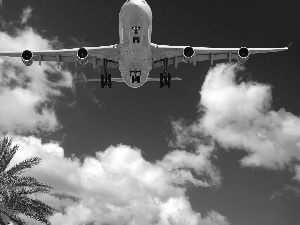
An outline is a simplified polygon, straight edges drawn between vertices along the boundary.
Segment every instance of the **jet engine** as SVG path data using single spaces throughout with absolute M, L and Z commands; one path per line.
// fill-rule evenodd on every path
M 85 65 L 88 61 L 88 52 L 86 48 L 82 47 L 83 48 L 78 49 L 77 54 L 77 60 L 81 65 Z
M 237 59 L 240 64 L 244 64 L 248 59 L 250 54 L 249 50 L 245 47 L 241 47 L 238 51 L 238 55 Z
M 33 55 L 31 51 L 29 50 L 25 50 L 21 55 L 22 62 L 27 66 L 31 66 L 33 62 Z
M 189 63 L 193 62 L 195 54 L 194 54 L 195 52 L 193 48 L 191 47 L 185 47 L 183 50 L 183 60 L 185 63 Z

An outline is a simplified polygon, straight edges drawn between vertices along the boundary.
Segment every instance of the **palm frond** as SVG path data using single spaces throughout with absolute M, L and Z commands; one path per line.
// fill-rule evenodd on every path
M 50 193 L 49 195 L 59 199 L 62 200 L 70 200 L 77 203 L 80 201 L 80 198 L 77 197 L 73 195 L 65 193 Z
M 11 215 L 15 215 L 21 213 L 31 218 L 44 223 L 46 224 L 50 224 L 46 217 L 53 215 L 56 210 L 44 203 L 38 200 L 28 198 L 28 197 L 18 195 L 14 195 L 8 199 L 4 199 L 5 204 L 5 208 L 1 208 L 0 211 L 6 215 L 13 221 L 13 218 L 11 218 Z
M 33 157 L 26 159 L 21 162 L 17 164 L 7 171 L 7 174 L 10 175 L 19 175 L 27 169 L 29 169 L 33 167 L 34 166 L 38 165 L 42 160 L 41 158 L 37 157 Z
M 25 197 L 20 197 L 18 200 L 18 204 L 15 204 L 11 206 L 13 210 L 15 210 L 31 218 L 44 223 L 46 224 L 50 224 L 46 217 L 53 215 L 55 210 L 53 208 L 38 200 L 32 199 Z
M 0 224 L 3 225 L 1 224 L 7 225 L 7 220 L 9 217 L 7 215 L 7 208 L 2 204 L 0 204 Z M 5 218 L 6 217 L 8 218 Z
M 12 214 L 8 214 L 10 215 L 6 215 L 10 218 L 10 220 L 18 225 L 25 225 L 25 223 L 17 216 Z
M 6 137 L 1 141 L 0 142 L 0 173 L 2 172 L 6 169 L 19 147 L 19 145 L 16 145 L 11 148 L 12 139 L 7 137 Z
M 2 217 L 0 215 L 0 225 L 7 225 L 7 223 L 3 221 Z
M 17 215 L 16 217 L 16 212 L 10 209 L 9 210 L 6 206 L 5 208 L 1 207 L 0 209 L 0 213 L 1 213 L 7 216 L 10 220 L 18 225 L 25 225 L 25 224 Z M 2 217 L 0 217 L 3 222 L 4 222 Z
M 47 225 L 51 225 L 47 218 L 49 216 L 53 215 L 57 211 L 46 204 L 38 200 L 26 197 L 26 195 L 37 193 L 48 193 L 53 187 L 46 183 L 37 181 L 34 177 L 26 176 L 22 176 L 27 169 L 30 169 L 41 162 L 41 158 L 37 157 L 31 157 L 15 165 L 10 169 L 6 171 L 6 169 L 19 147 L 17 144 L 11 148 L 12 139 L 4 138 L 0 143 L 0 213 L 8 217 L 13 222 L 18 225 L 22 225 L 25 224 L 17 215 L 21 213 L 28 217 L 32 218 Z M 6 224 L 0 215 L 0 225 Z
M 53 187 L 46 183 L 36 181 L 35 178 L 29 177 L 22 177 L 14 186 L 19 194 L 24 194 L 43 193 L 49 193 Z
M 24 196 L 22 195 L 27 195 L 41 193 L 49 193 L 50 191 L 48 187 L 22 187 L 18 188 L 15 189 L 17 189 L 16 191 L 18 194 Z
M 28 176 L 11 176 L 7 175 L 4 171 L 4 173 L 0 174 L 0 184 L 3 185 L 7 185 L 15 187 L 21 187 L 23 186 L 31 188 L 39 187 L 42 188 L 47 188 L 51 189 L 54 188 L 47 183 L 41 182 L 36 180 L 36 178 Z M 1 191 L 1 187 L 0 189 Z

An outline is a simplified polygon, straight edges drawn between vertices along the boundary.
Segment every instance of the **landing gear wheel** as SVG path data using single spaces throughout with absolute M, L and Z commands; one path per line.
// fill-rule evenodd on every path
M 163 80 L 163 75 L 164 74 L 160 73 L 160 87 L 161 89 L 164 85 Z
M 105 84 L 104 81 L 104 76 L 105 75 L 101 74 L 101 88 L 104 88 Z
M 167 83 L 169 89 L 170 87 L 171 79 L 171 75 L 172 74 L 168 73 L 168 82 Z
M 137 76 L 136 80 L 138 84 L 139 82 L 140 84 L 140 76 Z
M 134 83 L 135 79 L 133 75 L 132 78 L 132 83 Z
M 111 78 L 111 74 L 108 74 L 108 85 L 110 89 L 112 86 Z

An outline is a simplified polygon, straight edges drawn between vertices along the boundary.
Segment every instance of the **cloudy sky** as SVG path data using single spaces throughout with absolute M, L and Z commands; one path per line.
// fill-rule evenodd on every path
M 153 16 L 152 42 L 158 44 L 216 47 L 285 47 L 292 41 L 292 47 L 286 52 L 253 55 L 244 66 L 222 62 L 213 66 L 208 62 L 200 62 L 195 65 L 180 64 L 176 70 L 172 65 L 168 71 L 184 81 L 174 81 L 171 88 L 159 88 L 159 83 L 149 82 L 137 89 L 129 88 L 125 83 L 113 83 L 113 89 L 101 89 L 99 84 L 73 83 L 74 77 L 97 77 L 100 73 L 93 70 L 91 65 L 75 69 L 73 64 L 65 64 L 59 69 L 52 63 L 34 63 L 30 68 L 23 65 L 20 58 L 12 59 L 0 58 L 0 136 L 9 135 L 20 148 L 10 166 L 28 157 L 38 156 L 43 159 L 42 163 L 32 170 L 31 174 L 54 187 L 51 195 L 31 196 L 43 200 L 58 211 L 49 219 L 54 225 L 63 224 L 114 225 L 118 224 L 199 225 L 267 225 L 298 224 L 300 217 L 300 83 L 299 63 L 300 5 L 297 0 L 269 4 L 265 1 L 258 4 L 252 1 L 244 2 L 241 9 L 239 0 L 223 3 L 212 1 L 160 1 L 148 0 Z M 12 50 L 19 51 L 26 49 L 36 50 L 109 45 L 118 43 L 118 15 L 124 1 L 78 1 L 2 0 L 0 6 L 0 51 Z M 156 68 L 150 72 L 150 77 L 158 77 L 162 69 Z M 121 77 L 118 69 L 109 69 L 113 77 Z M 28 223 L 39 224 L 27 219 Z

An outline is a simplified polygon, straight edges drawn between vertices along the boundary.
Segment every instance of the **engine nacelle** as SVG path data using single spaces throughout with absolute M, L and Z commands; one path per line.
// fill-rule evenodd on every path
M 189 63 L 193 62 L 195 56 L 195 52 L 193 48 L 191 47 L 185 47 L 183 50 L 183 60 L 185 63 Z
M 21 55 L 22 62 L 27 66 L 31 66 L 33 62 L 33 55 L 31 51 L 29 50 L 25 50 Z
M 237 59 L 240 64 L 244 64 L 249 58 L 250 53 L 248 49 L 245 47 L 241 47 L 238 51 L 238 55 Z
M 80 65 L 85 65 L 88 61 L 88 50 L 86 48 L 82 47 L 83 48 L 78 49 L 77 54 L 77 59 L 78 63 L 82 64 Z

